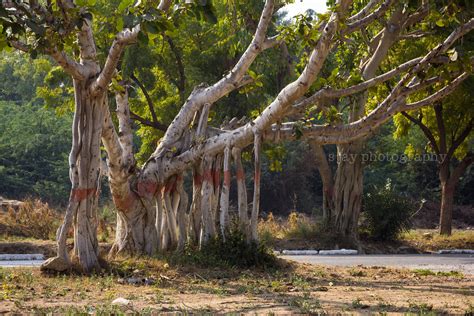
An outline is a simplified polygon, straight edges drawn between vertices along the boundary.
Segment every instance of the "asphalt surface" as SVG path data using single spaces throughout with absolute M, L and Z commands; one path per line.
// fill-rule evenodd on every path
M 474 255 L 419 255 L 332 255 L 328 256 L 316 255 L 281 255 L 280 257 L 288 260 L 317 265 L 328 265 L 348 267 L 357 266 L 382 266 L 403 268 L 416 269 L 428 269 L 434 271 L 459 271 L 467 274 L 474 275 Z M 43 262 L 43 260 L 15 260 L 11 261 L 0 261 L 0 267 L 39 267 Z
M 362 265 L 365 266 L 382 266 L 403 268 L 416 269 L 428 269 L 434 271 L 459 271 L 468 274 L 474 275 L 474 255 L 441 255 L 433 254 L 431 255 L 418 254 L 414 255 L 332 255 L 328 256 L 316 255 L 282 255 L 279 257 L 303 263 L 307 263 L 317 265 L 328 265 L 349 267 Z

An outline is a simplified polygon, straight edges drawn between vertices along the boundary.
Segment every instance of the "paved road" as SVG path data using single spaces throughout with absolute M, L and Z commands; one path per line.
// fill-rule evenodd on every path
M 384 266 L 417 269 L 429 269 L 435 271 L 459 271 L 468 274 L 474 275 L 474 255 L 354 255 L 344 256 L 336 255 L 326 256 L 314 255 L 310 256 L 306 255 L 291 256 L 283 255 L 280 257 L 290 260 L 318 265 L 351 266 L 356 266 L 360 265 L 369 266 Z M 42 260 L 20 260 L 16 261 L 0 261 L 0 267 L 37 267 L 42 264 Z
M 474 275 L 474 255 L 351 255 L 347 256 L 333 255 L 329 256 L 311 255 L 313 256 L 305 255 L 292 256 L 290 255 L 283 255 L 280 257 L 286 259 L 304 263 L 308 263 L 317 265 L 354 266 L 362 265 L 367 266 L 382 266 L 397 267 L 415 269 L 429 269 L 435 271 L 459 271 L 468 274 Z

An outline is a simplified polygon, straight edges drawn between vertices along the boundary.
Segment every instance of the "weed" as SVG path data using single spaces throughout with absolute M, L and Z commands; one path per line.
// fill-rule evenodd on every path
M 362 309 L 369 308 L 370 306 L 366 304 L 363 304 L 361 299 L 357 298 L 357 299 L 352 301 L 351 306 L 355 309 Z
M 464 276 L 461 272 L 457 271 L 440 271 L 436 272 L 428 269 L 415 269 L 413 272 L 418 276 L 433 276 L 448 277 L 463 278 Z
M 351 269 L 349 272 L 350 275 L 356 277 L 362 277 L 367 276 L 367 273 L 365 271 L 361 270 Z
M 322 308 L 321 304 L 319 300 L 311 297 L 310 293 L 306 292 L 301 296 L 298 296 L 292 299 L 290 303 L 290 305 L 296 307 L 303 313 L 316 313 L 318 309 Z
M 411 302 L 409 302 L 409 307 L 410 311 L 416 313 L 420 315 L 433 315 L 437 314 L 433 311 L 433 305 L 425 303 L 421 303 L 419 304 Z

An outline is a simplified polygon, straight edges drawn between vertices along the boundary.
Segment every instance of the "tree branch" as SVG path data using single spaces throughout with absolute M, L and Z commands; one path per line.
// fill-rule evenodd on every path
M 160 144 L 153 155 L 153 157 L 160 157 L 177 143 L 186 129 L 187 129 L 195 114 L 198 111 L 206 104 L 212 104 L 232 91 L 240 87 L 247 71 L 255 59 L 263 50 L 263 44 L 266 38 L 267 30 L 272 18 L 274 5 L 274 0 L 267 0 L 263 9 L 255 35 L 252 41 L 244 53 L 228 75 L 223 78 L 212 86 L 207 88 L 199 87 L 195 89 L 183 106 L 178 114 L 168 128 L 167 131 Z
M 133 73 L 130 76 L 130 77 L 139 87 L 142 91 L 145 97 L 151 114 L 153 121 L 155 124 L 159 122 L 158 121 L 157 116 L 155 111 L 153 102 L 150 95 L 144 86 Z
M 349 22 L 346 26 L 341 32 L 342 35 L 346 35 L 351 33 L 369 24 L 379 18 L 390 8 L 394 1 L 395 0 L 385 0 L 380 6 L 380 7 L 370 14 L 360 19 L 353 22 Z
M 451 157 L 455 154 L 454 153 L 456 150 L 469 135 L 474 127 L 474 118 L 471 118 L 471 119 L 466 127 L 457 138 L 455 138 L 450 147 L 447 154 L 447 157 Z
M 423 124 L 421 119 L 417 119 L 407 113 L 407 112 L 403 111 L 400 113 L 409 120 L 420 127 L 420 128 L 428 139 L 433 150 L 438 156 L 440 152 L 435 139 L 432 133 L 429 129 L 425 124 Z
M 111 81 L 114 75 L 117 66 L 124 48 L 135 41 L 140 31 L 140 24 L 130 29 L 126 29 L 117 34 L 114 41 L 111 46 L 103 69 L 97 78 L 91 86 L 91 92 L 95 95 L 104 91 L 105 91 L 108 85 Z
M 435 104 L 434 108 L 436 119 L 438 129 L 438 133 L 440 141 L 439 147 L 440 151 L 442 154 L 446 154 L 447 152 L 446 131 L 443 118 L 443 108 L 441 103 L 436 103 L 438 104 Z
M 169 36 L 165 36 L 166 39 L 175 57 L 179 75 L 179 80 L 177 85 L 180 96 L 181 103 L 182 102 L 184 102 L 185 96 L 184 98 L 185 88 L 186 79 L 185 75 L 184 66 L 182 60 L 181 54 L 171 38 Z
M 347 22 L 354 22 L 363 18 L 367 16 L 369 13 L 381 0 L 370 0 L 365 7 L 360 10 L 359 12 L 352 16 L 347 19 Z
M 460 178 L 464 173 L 468 166 L 469 167 L 473 162 L 474 164 L 474 155 L 472 152 L 468 152 L 461 162 L 458 164 L 449 177 L 450 181 L 454 181 L 458 182 Z
M 135 120 L 146 126 L 148 126 L 164 132 L 167 130 L 167 126 L 159 122 L 153 122 L 146 119 L 138 115 L 131 111 L 130 110 L 130 115 L 131 119 Z
M 86 79 L 88 71 L 85 66 L 79 63 L 78 63 L 68 56 L 64 51 L 59 52 L 56 48 L 51 48 L 48 52 L 51 57 L 63 68 L 65 72 L 72 76 L 75 79 L 80 81 Z

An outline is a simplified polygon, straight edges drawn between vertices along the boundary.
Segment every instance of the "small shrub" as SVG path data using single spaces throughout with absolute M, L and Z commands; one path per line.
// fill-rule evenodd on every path
M 55 238 L 56 231 L 60 224 L 61 216 L 46 203 L 44 203 L 37 199 L 35 200 L 28 199 L 16 211 L 11 208 L 5 213 L 0 216 L 0 223 L 2 223 L 5 230 L 5 234 L 46 240 Z
M 277 259 L 263 241 L 259 243 L 253 242 L 248 243 L 244 234 L 238 228 L 232 228 L 226 235 L 225 241 L 221 234 L 211 239 L 199 249 L 192 246 L 186 246 L 183 253 L 178 253 L 170 258 L 171 263 L 194 264 L 205 267 L 213 266 L 247 268 L 256 267 L 269 268 L 277 266 Z
M 259 222 L 258 227 L 258 231 L 260 240 L 265 243 L 268 244 L 274 242 L 277 237 L 278 239 L 278 236 L 281 231 L 281 225 L 278 224 L 274 217 L 272 212 L 271 211 L 268 215 L 266 220 L 262 218 Z
M 414 211 L 414 205 L 409 199 L 399 195 L 393 189 L 389 181 L 384 188 L 380 189 L 374 188 L 367 193 L 364 198 L 364 214 L 366 222 L 364 226 L 368 234 L 372 239 L 384 241 L 389 240 L 393 240 L 397 238 L 401 232 L 409 230 L 411 225 L 410 218 Z

